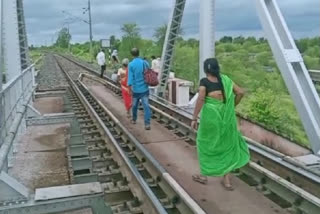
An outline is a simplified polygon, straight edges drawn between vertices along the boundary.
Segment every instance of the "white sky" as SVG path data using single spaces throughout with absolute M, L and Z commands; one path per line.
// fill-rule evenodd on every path
M 103 38 L 108 38 L 112 35 L 121 36 L 120 28 L 122 24 L 129 22 L 136 22 L 141 28 L 143 37 L 152 38 L 155 28 L 162 24 L 167 23 L 173 4 L 174 0 L 91 0 L 92 9 L 93 31 L 93 36 L 96 41 Z M 83 8 L 87 6 L 87 0 L 25 0 L 24 3 L 29 44 L 49 44 L 56 39 L 57 31 L 63 27 L 66 19 L 71 17 L 62 13 L 63 10 L 87 20 L 87 14 L 82 14 Z M 236 36 L 240 35 L 249 36 L 263 36 L 263 34 L 255 9 L 253 0 L 216 0 L 217 36 L 220 37 L 226 35 Z M 295 38 L 319 36 L 320 32 L 320 0 L 278 0 L 281 9 L 292 33 Z M 198 38 L 199 6 L 199 0 L 187 0 L 187 3 L 182 26 L 186 37 Z M 77 21 L 69 25 L 73 42 L 82 42 L 88 40 L 88 25 L 82 22 Z

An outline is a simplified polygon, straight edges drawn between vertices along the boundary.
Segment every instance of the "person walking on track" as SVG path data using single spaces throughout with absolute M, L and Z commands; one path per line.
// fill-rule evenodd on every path
M 144 119 L 145 127 L 146 131 L 151 129 L 150 124 L 151 116 L 151 112 L 149 104 L 149 88 L 145 81 L 144 76 L 144 72 L 148 67 L 147 63 L 141 58 L 139 56 L 139 49 L 135 48 L 131 49 L 131 53 L 134 58 L 129 64 L 128 81 L 128 86 L 129 86 L 132 93 L 133 100 L 132 113 L 132 123 L 136 125 L 139 101 L 141 100 L 143 106 L 144 112 Z
M 122 95 L 127 113 L 128 118 L 130 118 L 130 112 L 132 105 L 132 98 L 130 90 L 127 83 L 128 81 L 128 68 L 129 60 L 126 58 L 122 60 L 122 69 L 121 67 L 118 71 L 118 76 L 120 80 L 121 89 L 122 91 Z
M 97 56 L 97 58 L 96 56 L 97 62 L 101 69 L 101 73 L 100 76 L 102 79 L 105 70 L 106 68 L 106 62 L 105 55 L 103 51 L 104 50 L 100 50 L 100 51 Z
M 111 55 L 113 64 L 118 64 L 119 62 L 118 54 L 117 50 L 113 50 L 113 51 Z
M 237 121 L 235 111 L 235 107 L 241 100 L 244 94 L 242 89 L 233 82 L 230 78 L 225 75 L 221 75 L 218 61 L 214 58 L 209 58 L 204 63 L 204 69 L 207 77 L 200 80 L 199 94 L 193 116 L 192 124 L 191 125 L 193 129 L 198 129 L 198 115 L 201 110 L 200 123 L 197 135 L 197 149 L 201 175 L 193 175 L 193 180 L 205 184 L 207 183 L 207 176 L 212 176 L 223 177 L 222 184 L 226 190 L 232 191 L 233 187 L 230 178 L 230 172 L 244 166 L 249 162 L 250 156 L 247 144 L 238 130 L 237 125 Z

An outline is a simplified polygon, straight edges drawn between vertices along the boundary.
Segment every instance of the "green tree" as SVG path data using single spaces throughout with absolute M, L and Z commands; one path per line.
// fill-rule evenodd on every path
M 234 43 L 239 44 L 243 44 L 245 42 L 245 38 L 241 36 L 237 36 L 239 37 L 235 37 L 233 41 Z
M 139 26 L 135 23 L 126 23 L 121 27 L 121 31 L 122 31 L 124 35 L 123 34 L 123 38 L 140 38 L 140 30 Z
M 320 46 L 309 46 L 305 52 L 305 54 L 311 57 L 317 58 L 315 57 L 320 57 Z
M 319 58 L 316 58 L 305 55 L 303 58 L 307 68 L 310 69 L 320 69 L 319 60 Z
M 263 37 L 261 37 L 258 39 L 259 43 L 266 43 L 267 41 L 267 39 Z
M 139 26 L 135 23 L 125 23 L 121 28 L 121 30 L 123 33 L 121 44 L 119 50 L 120 48 L 120 56 L 121 58 L 126 57 L 128 57 L 128 54 L 132 48 L 136 47 L 140 48 L 141 38 L 140 34 L 140 30 Z
M 257 43 L 257 39 L 254 37 L 249 37 L 245 40 L 248 42 L 252 42 L 250 43 L 253 44 L 253 45 Z
M 192 38 L 191 38 L 186 41 L 187 45 L 194 48 L 199 47 L 199 40 Z
M 118 50 L 121 44 L 121 41 L 118 39 L 117 39 L 115 35 L 111 35 L 113 36 L 110 36 L 110 43 L 111 49 L 117 49 Z
M 157 45 L 162 48 L 164 43 L 167 29 L 167 24 L 164 24 L 162 25 L 157 28 L 156 29 L 153 36 L 156 40 Z
M 225 36 L 221 38 L 220 41 L 222 43 L 232 43 L 233 42 L 233 38 L 229 36 Z
M 163 48 L 163 47 L 165 40 L 167 29 L 167 24 L 164 24 L 155 29 L 154 35 L 153 36 L 156 40 L 157 45 L 162 48 Z M 182 28 L 181 27 L 178 33 L 178 36 L 177 41 L 181 41 L 182 40 L 183 42 L 183 38 L 180 36 L 184 34 L 184 32 Z
M 248 115 L 251 119 L 271 127 L 279 128 L 280 125 L 281 127 L 280 117 L 281 119 L 281 113 L 279 109 L 274 104 L 276 100 L 278 95 L 273 92 L 272 90 L 259 88 L 250 97 L 248 101 L 249 113 Z
M 114 35 L 110 36 L 110 40 L 109 38 L 110 41 L 110 45 L 112 49 L 113 47 L 116 42 L 116 37 Z
M 71 38 L 71 34 L 70 34 L 68 29 L 66 28 L 62 28 L 59 32 L 58 37 L 56 41 L 55 45 L 62 48 L 68 48 Z
M 300 52 L 303 53 L 307 50 L 309 44 L 307 43 L 309 43 L 309 39 L 305 38 L 307 39 L 303 39 L 296 41 L 296 44 Z
M 257 53 L 256 58 L 257 62 L 261 65 L 265 66 L 269 66 L 269 62 L 272 58 L 272 56 L 270 52 L 262 52 L 258 54 Z

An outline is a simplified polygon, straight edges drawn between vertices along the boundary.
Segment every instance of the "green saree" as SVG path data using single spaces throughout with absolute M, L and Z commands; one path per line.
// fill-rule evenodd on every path
M 231 79 L 224 75 L 221 75 L 224 87 L 226 100 L 226 103 L 210 97 L 206 97 L 204 105 L 201 112 L 199 129 L 197 135 L 197 148 L 201 174 L 207 176 L 222 176 L 230 172 L 235 169 L 240 168 L 247 164 L 249 162 L 250 156 L 247 144 L 238 130 L 237 125 L 237 121 L 235 113 L 235 96 L 233 92 L 233 83 Z

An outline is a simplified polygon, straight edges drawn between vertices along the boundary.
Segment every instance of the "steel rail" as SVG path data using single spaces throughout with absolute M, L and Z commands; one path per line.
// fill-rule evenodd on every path
M 185 124 L 184 129 L 189 130 L 188 134 L 190 135 L 190 141 L 195 143 L 195 139 L 196 133 L 190 128 L 191 120 L 192 122 L 192 117 L 189 112 L 185 110 L 175 106 L 169 102 L 165 102 L 165 100 L 161 99 L 158 102 L 158 97 L 153 97 L 149 100 L 153 110 L 160 114 L 162 112 L 167 114 L 164 114 L 165 118 L 171 116 L 170 120 L 177 123 L 182 126 L 181 124 Z M 301 169 L 307 173 L 303 173 L 312 180 L 320 184 L 320 171 L 313 170 L 305 166 L 299 162 L 275 150 L 261 144 L 251 139 L 246 137 L 247 142 L 253 146 L 250 147 L 254 148 L 257 147 L 271 154 L 275 158 L 280 158 L 279 162 L 287 162 L 292 165 L 289 167 L 293 170 L 297 169 L 301 175 L 299 168 L 303 168 Z M 108 77 L 104 76 L 103 80 L 100 78 L 95 78 L 96 81 L 98 81 L 117 94 L 121 95 L 121 88 L 117 85 Z M 96 71 L 68 57 L 62 56 L 66 59 L 72 62 L 93 74 L 98 77 L 99 75 Z
M 109 141 L 120 155 L 134 176 L 130 179 L 137 179 L 144 192 L 147 197 L 140 193 L 140 201 L 144 201 L 149 200 L 155 209 L 157 213 L 167 213 L 167 210 L 172 210 L 178 213 L 205 213 L 191 198 L 158 163 L 150 154 L 117 119 L 106 107 L 91 94 L 84 84 L 79 81 L 73 81 L 67 71 L 64 71 L 67 75 L 73 89 L 81 100 L 83 104 L 99 126 L 103 133 L 108 137 Z M 63 71 L 63 66 L 58 62 L 59 66 Z
M 261 180 L 267 180 L 274 185 L 272 186 L 268 186 L 268 190 L 272 191 L 272 192 L 282 196 L 284 200 L 291 201 L 284 196 L 288 194 L 287 190 L 292 194 L 295 199 L 290 202 L 293 207 L 300 203 L 298 203 L 300 195 L 310 194 L 308 193 L 314 194 L 316 198 L 320 196 L 320 174 L 317 172 L 303 165 L 297 161 L 274 150 L 260 144 L 250 139 L 246 138 L 250 148 L 252 156 L 250 167 L 245 167 L 242 173 L 261 179 L 257 181 L 253 185 L 258 185 L 257 182 L 258 182 L 261 187 Z M 150 99 L 150 102 L 155 118 L 163 123 L 168 127 L 172 127 L 175 132 L 187 137 L 189 143 L 194 144 L 196 137 L 196 132 L 190 128 L 191 118 L 173 108 L 167 107 L 169 106 L 154 99 Z M 298 192 L 302 191 L 303 193 L 297 193 L 296 188 L 287 189 L 287 185 L 283 184 L 282 187 L 282 192 L 277 192 L 278 184 L 276 180 L 268 179 L 273 176 L 266 176 L 259 173 L 259 170 L 254 169 L 255 163 L 262 166 L 271 173 L 275 173 L 284 180 L 286 180 L 296 184 L 298 186 L 292 185 L 298 188 L 297 186 L 301 187 Z M 82 77 L 87 77 L 99 82 L 118 94 L 120 94 L 120 89 L 116 84 L 112 83 L 110 79 L 106 77 L 103 79 L 91 75 L 83 74 Z M 66 59 L 78 65 L 91 73 L 96 74 L 96 72 L 86 66 L 80 65 L 82 64 L 66 57 Z M 319 212 L 319 204 L 311 204 L 310 207 L 316 208 Z M 307 203 L 310 201 L 307 196 L 303 199 Z M 300 207 L 299 209 L 305 209 Z

